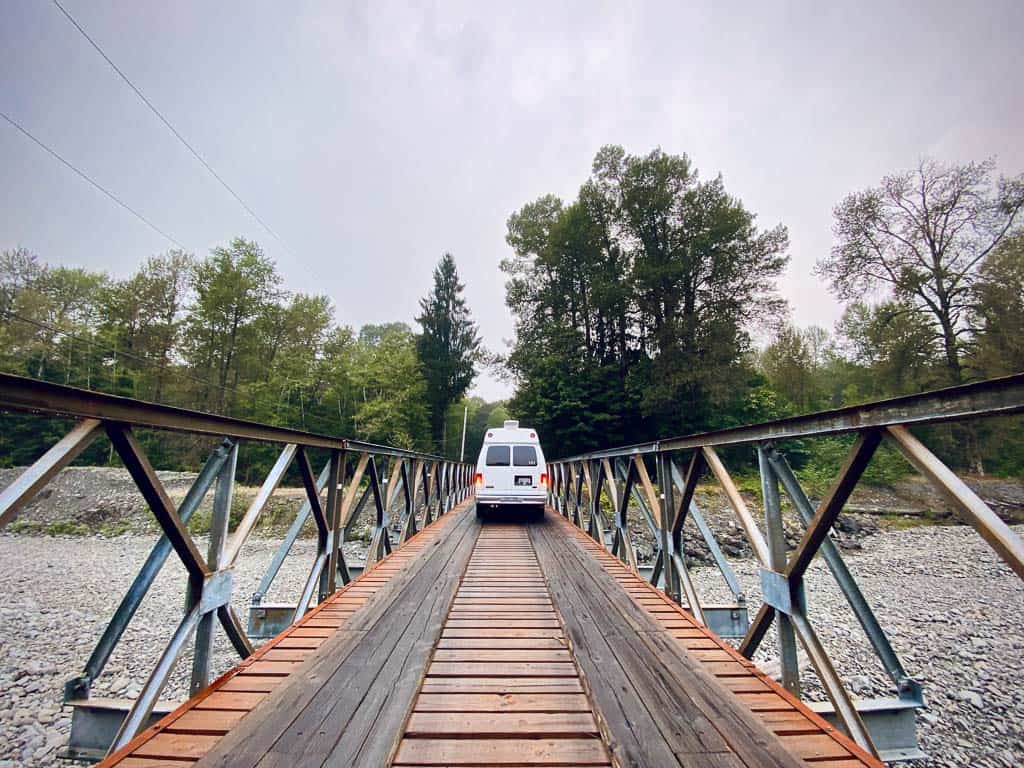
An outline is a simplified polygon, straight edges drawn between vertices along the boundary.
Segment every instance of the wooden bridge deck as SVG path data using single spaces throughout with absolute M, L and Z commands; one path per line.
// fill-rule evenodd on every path
M 823 768 L 882 766 L 562 517 L 549 511 L 544 522 L 528 525 L 477 522 L 470 501 L 437 521 L 203 691 L 100 764 L 101 768 L 202 768 L 206 766 L 438 766 L 819 766 Z

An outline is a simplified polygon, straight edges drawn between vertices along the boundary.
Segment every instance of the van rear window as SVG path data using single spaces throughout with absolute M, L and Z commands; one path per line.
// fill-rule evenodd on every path
M 510 462 L 510 446 L 504 445 L 493 445 L 488 447 L 486 455 L 486 466 L 509 466 Z
M 537 466 L 537 456 L 536 449 L 532 446 L 513 446 L 513 462 L 514 466 Z

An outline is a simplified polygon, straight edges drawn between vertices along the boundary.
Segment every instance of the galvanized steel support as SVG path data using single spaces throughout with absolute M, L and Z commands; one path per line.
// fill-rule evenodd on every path
M 216 571 L 220 566 L 228 533 L 238 452 L 238 446 L 234 445 L 217 478 L 215 487 L 207 556 L 207 564 L 212 571 Z M 190 693 L 194 695 L 206 687 L 210 680 L 210 664 L 213 651 L 215 617 L 211 611 L 202 615 L 199 620 L 194 648 L 192 674 L 190 684 Z
M 131 704 L 111 747 L 123 746 L 146 724 L 176 664 L 194 637 L 190 692 L 201 690 L 210 680 L 214 631 L 218 622 L 231 646 L 244 658 L 254 649 L 230 602 L 233 590 L 233 566 L 289 467 L 297 462 L 306 497 L 253 598 L 259 606 L 310 515 L 317 524 L 317 554 L 292 619 L 306 611 L 315 591 L 321 599 L 334 591 L 339 577 L 344 584 L 350 577 L 341 547 L 345 531 L 350 529 L 372 495 L 377 516 L 377 557 L 389 552 L 391 545 L 374 457 L 385 457 L 397 473 L 399 486 L 389 483 L 390 501 L 400 489 L 403 495 L 403 541 L 415 534 L 420 503 L 416 486 L 421 479 L 424 523 L 430 522 L 434 508 L 440 515 L 471 494 L 473 477 L 467 466 L 423 454 L 152 404 L 0 374 L 0 407 L 31 411 L 43 417 L 73 417 L 79 420 L 66 435 L 0 493 L 0 528 L 10 522 L 32 497 L 105 432 L 163 532 L 103 632 L 81 674 L 65 684 L 65 701 L 75 707 L 73 717 L 91 717 L 90 692 L 171 552 L 175 552 L 187 572 L 185 613 L 136 699 Z M 132 430 L 137 427 L 172 430 L 222 439 L 176 508 Z M 240 441 L 275 443 L 284 447 L 255 497 L 233 532 L 228 529 Z M 215 484 L 209 542 L 204 558 L 186 526 Z M 329 460 L 320 476 L 314 479 L 307 450 L 328 450 Z M 358 455 L 348 489 L 342 489 L 346 451 Z M 67 753 L 96 759 L 98 745 L 71 745 Z M 119 704 L 112 700 L 103 705 L 114 712 Z M 326 504 L 320 498 L 326 486 Z
M 765 516 L 765 524 L 771 569 L 776 572 L 784 571 L 786 562 L 786 546 L 781 509 L 778 480 L 769 462 L 764 448 L 759 446 L 757 450 Z M 781 613 L 778 617 L 778 643 L 782 683 L 794 696 L 800 697 L 799 663 L 797 653 L 795 636 L 790 617 Z
M 68 681 L 65 685 L 65 702 L 87 698 L 93 681 L 101 674 L 114 649 L 172 550 L 170 540 L 162 534 L 143 564 L 96 645 L 81 675 Z M 178 517 L 186 523 L 199 506 L 209 489 L 218 477 L 225 463 L 234 451 L 234 444 L 226 438 L 209 458 L 178 508 Z

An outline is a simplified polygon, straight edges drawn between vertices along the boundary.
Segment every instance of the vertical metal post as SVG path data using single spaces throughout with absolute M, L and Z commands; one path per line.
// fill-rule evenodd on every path
M 338 489 L 342 479 L 345 456 L 343 451 L 336 450 L 331 452 L 328 468 L 327 489 L 328 487 L 326 518 L 328 523 L 327 552 L 327 564 L 325 570 L 321 575 L 319 598 L 321 602 L 336 590 L 338 573 L 341 573 L 343 584 L 347 584 L 350 579 L 342 548 L 344 533 L 341 518 L 341 494 Z
M 666 452 L 658 452 L 657 457 L 657 479 L 659 494 L 659 534 L 664 574 L 665 592 L 676 602 L 681 602 L 681 591 L 678 572 L 673 554 L 673 543 L 671 535 L 672 519 L 674 514 L 673 491 L 673 485 L 671 477 L 671 456 Z
M 757 452 L 761 484 L 765 510 L 766 535 L 769 552 L 769 564 L 771 569 L 777 573 L 782 573 L 786 566 L 786 545 L 781 510 L 778 479 L 769 461 L 764 447 L 758 445 Z M 778 626 L 778 640 L 783 686 L 795 696 L 800 697 L 799 663 L 797 654 L 795 634 L 790 618 L 781 611 L 777 614 Z
M 601 498 L 605 477 L 604 468 L 601 462 L 597 460 L 592 460 L 589 473 L 590 483 L 590 510 L 589 533 L 602 547 L 606 547 L 603 511 L 601 509 Z
M 218 475 L 215 488 L 209 538 L 207 563 L 212 572 L 219 568 L 227 536 L 233 495 L 233 485 L 237 466 L 238 446 L 236 443 L 231 449 L 229 457 Z M 190 686 L 190 691 L 193 696 L 209 684 L 210 663 L 213 651 L 214 632 L 216 616 L 214 612 L 209 612 L 200 617 L 197 629 Z
M 908 676 L 872 610 L 833 542 L 826 537 L 822 543 L 820 551 L 877 654 L 885 669 L 898 688 L 900 697 L 921 701 L 921 688 L 917 682 Z M 791 500 L 804 525 L 809 525 L 815 514 L 815 509 L 803 491 L 784 457 L 768 443 L 764 450 L 773 471 Z
M 124 632 L 172 550 L 171 542 L 164 534 L 156 543 L 119 605 L 92 653 L 81 675 L 68 681 L 65 685 L 65 701 L 88 697 L 91 684 L 100 675 Z M 178 515 L 182 523 L 186 523 L 201 503 L 209 489 L 215 481 L 230 453 L 233 443 L 226 438 L 209 458 L 178 508 Z

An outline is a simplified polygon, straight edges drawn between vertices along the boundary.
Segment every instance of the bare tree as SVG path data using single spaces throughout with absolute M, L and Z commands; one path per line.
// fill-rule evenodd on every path
M 950 383 L 962 383 L 964 376 L 961 354 L 970 329 L 968 321 L 973 287 L 982 261 L 1015 227 L 1024 202 L 1024 175 L 993 181 L 994 160 L 955 166 L 924 159 L 915 170 L 885 177 L 879 186 L 847 196 L 834 210 L 834 231 L 837 241 L 829 256 L 818 263 L 817 272 L 829 279 L 835 295 L 844 300 L 862 298 L 865 292 L 886 290 L 908 309 L 927 318 L 942 346 Z

